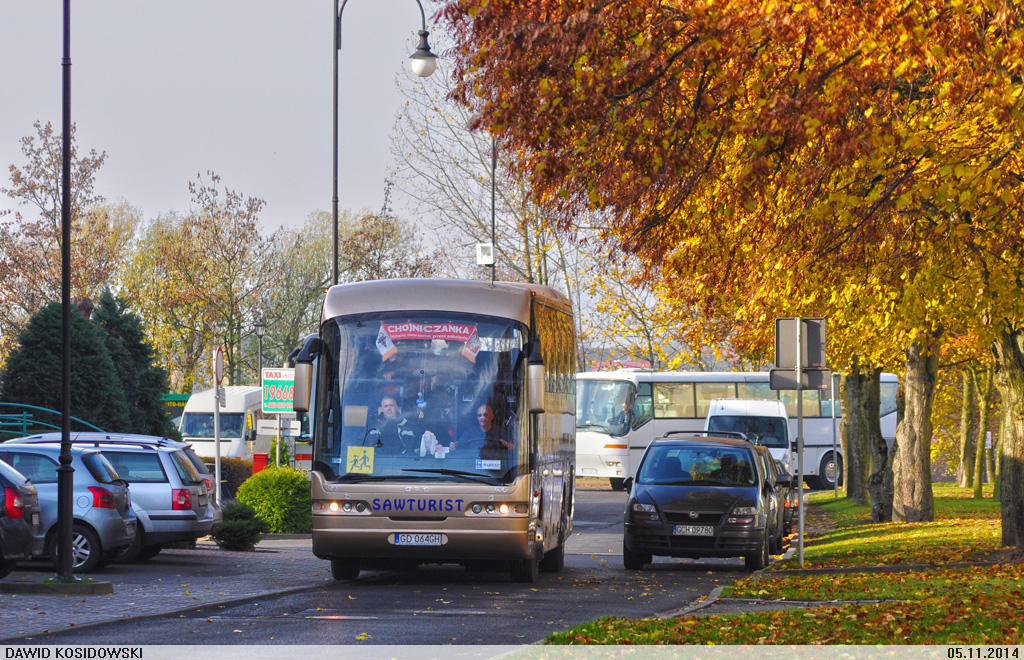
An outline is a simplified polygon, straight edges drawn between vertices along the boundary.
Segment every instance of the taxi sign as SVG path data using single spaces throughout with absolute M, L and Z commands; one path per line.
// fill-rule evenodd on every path
M 263 391 L 262 402 L 262 412 L 268 414 L 293 413 L 294 387 L 294 369 L 288 368 L 263 368 L 262 373 L 262 387 Z

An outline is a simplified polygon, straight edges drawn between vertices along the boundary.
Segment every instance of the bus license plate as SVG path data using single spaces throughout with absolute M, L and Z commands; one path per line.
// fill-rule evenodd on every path
M 402 545 L 425 546 L 438 546 L 442 545 L 442 535 L 434 533 L 429 534 L 395 533 L 395 545 Z
M 707 536 L 713 536 L 713 526 L 695 525 L 676 525 L 673 530 L 673 534 L 678 535 Z

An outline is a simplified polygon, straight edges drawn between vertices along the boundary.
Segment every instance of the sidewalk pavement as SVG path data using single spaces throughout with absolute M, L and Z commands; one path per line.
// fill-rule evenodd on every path
M 211 541 L 200 540 L 195 550 L 165 550 L 148 561 L 132 564 L 115 564 L 91 573 L 88 577 L 112 584 L 114 593 L 110 595 L 77 595 L 34 593 L 10 593 L 54 575 L 50 562 L 21 562 L 14 572 L 0 581 L 0 640 L 122 620 L 190 611 L 203 606 L 232 603 L 257 597 L 304 590 L 325 582 L 333 582 L 329 563 L 312 555 L 310 535 L 266 535 L 252 553 L 222 551 Z

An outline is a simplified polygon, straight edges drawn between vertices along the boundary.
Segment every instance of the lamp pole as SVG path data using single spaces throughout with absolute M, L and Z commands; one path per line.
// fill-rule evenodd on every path
M 339 97 L 339 55 L 341 44 L 341 21 L 343 12 L 348 0 L 334 0 L 334 55 L 333 70 L 334 74 L 333 89 L 333 181 L 332 212 L 333 250 L 332 285 L 337 285 L 339 277 L 339 260 L 338 181 L 339 175 L 338 171 Z M 416 51 L 410 56 L 412 72 L 421 77 L 429 77 L 437 68 L 437 56 L 430 51 L 424 10 L 420 0 L 416 0 L 421 13 L 421 28 L 418 34 L 420 39 Z

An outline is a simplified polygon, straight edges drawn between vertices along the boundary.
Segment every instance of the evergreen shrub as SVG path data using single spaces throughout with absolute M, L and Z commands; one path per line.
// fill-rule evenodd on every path
M 234 496 L 238 491 L 241 486 L 252 474 L 253 466 L 251 461 L 234 458 L 229 458 L 221 457 L 221 466 L 223 485 L 227 491 Z M 215 459 L 211 457 L 201 457 L 201 460 L 210 468 L 211 474 L 214 471 Z
M 234 501 L 226 504 L 223 508 L 223 522 L 211 532 L 211 536 L 221 549 L 232 551 L 250 551 L 254 550 L 262 535 L 268 531 L 268 525 L 258 517 L 255 511 L 252 507 L 240 502 Z
M 250 477 L 239 489 L 237 495 L 238 501 L 250 505 L 261 519 L 267 522 L 272 533 L 297 533 L 302 534 L 311 532 L 311 487 L 305 472 L 288 467 L 281 468 L 264 470 Z

